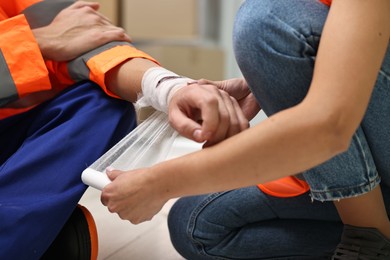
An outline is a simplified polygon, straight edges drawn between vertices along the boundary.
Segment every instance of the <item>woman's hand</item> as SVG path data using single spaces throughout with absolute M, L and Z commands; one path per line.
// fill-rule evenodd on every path
M 237 101 L 226 92 L 217 88 L 216 86 L 208 84 L 201 84 L 193 83 L 178 90 L 173 96 L 169 105 L 169 119 L 171 124 L 181 135 L 198 142 L 206 142 L 204 146 L 210 146 L 219 142 L 247 128 L 249 124 L 238 104 Z
M 242 110 L 247 119 L 250 120 L 254 118 L 261 109 L 254 96 L 250 90 L 246 81 L 242 78 L 233 78 L 228 80 L 220 81 L 211 81 L 206 79 L 202 79 L 198 80 L 198 84 L 211 84 L 216 86 L 220 89 L 223 90 L 236 99 Z
M 81 1 L 77 1 L 60 12 L 49 25 L 32 30 L 40 48 L 44 59 L 59 61 L 66 61 L 74 59 L 84 53 L 94 49 L 102 45 L 112 41 L 124 41 L 131 42 L 130 38 L 123 29 L 113 25 L 108 19 L 98 12 L 99 4 L 95 3 Z
M 106 206 L 111 213 L 117 213 L 121 219 L 129 220 L 131 223 L 136 224 L 149 220 L 160 211 L 163 206 L 168 200 L 168 198 L 164 198 L 164 185 L 160 185 L 151 179 L 148 179 L 148 174 L 151 170 L 151 168 L 147 168 L 131 171 L 107 170 L 107 175 L 113 181 L 102 190 L 101 199 L 102 204 Z
M 169 116 L 171 125 L 183 136 L 198 142 L 205 142 L 205 147 L 213 145 L 250 127 L 248 119 L 253 118 L 259 110 L 259 106 L 255 100 L 244 80 L 236 79 L 215 82 L 202 79 L 178 90 L 172 97 L 169 107 Z

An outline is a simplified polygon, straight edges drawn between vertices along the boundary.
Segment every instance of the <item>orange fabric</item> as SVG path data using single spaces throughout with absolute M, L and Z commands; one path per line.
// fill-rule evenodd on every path
M 270 182 L 263 184 L 258 184 L 258 187 L 265 193 L 272 196 L 284 198 L 298 196 L 305 193 L 309 190 L 309 188 L 308 184 L 304 181 L 292 176 L 288 176 L 288 177 L 283 178 Z
M 92 215 L 89 210 L 85 207 L 79 204 L 78 205 L 78 206 L 82 211 L 83 212 L 88 224 L 90 238 L 91 244 L 91 260 L 96 260 L 98 256 L 98 235 L 97 231 L 96 224 Z
M 34 94 L 41 93 L 46 97 L 50 97 L 43 92 L 57 92 L 75 83 L 69 75 L 67 67 L 68 63 L 64 62 L 44 61 L 30 27 L 25 17 L 20 13 L 31 5 L 44 1 L 42 0 L 10 0 L 10 1 L 0 1 L 0 48 L 1 52 L 4 57 L 20 98 L 25 98 L 21 103 L 20 100 L 0 109 L 0 119 L 23 112 L 35 106 L 43 101 Z M 118 46 L 103 52 L 91 58 L 87 64 L 90 73 L 89 78 L 86 76 L 85 80 L 89 79 L 99 84 L 108 95 L 116 97 L 114 94 L 107 90 L 105 83 L 105 74 L 111 69 L 123 62 L 129 59 L 138 57 L 148 59 L 158 64 L 159 63 L 148 55 L 130 46 Z M 32 93 L 36 96 L 28 101 Z
M 105 83 L 105 74 L 111 69 L 115 67 L 125 61 L 132 58 L 145 58 L 153 61 L 158 64 L 158 62 L 150 56 L 139 50 L 131 46 L 126 45 L 124 46 L 119 46 L 112 48 L 93 57 L 87 62 L 87 65 L 90 69 L 90 79 L 95 82 L 109 95 L 113 97 L 118 97 L 108 90 Z
M 321 2 L 329 6 L 331 5 L 332 0 L 320 0 Z
M 29 106 L 31 107 L 19 108 L 1 108 L 0 111 L 0 120 L 4 119 L 13 115 L 19 114 L 25 112 L 34 107 L 35 106 Z
M 44 62 L 37 43 L 25 18 L 24 15 L 18 15 L 14 17 L 8 18 L 7 13 L 2 7 L 3 2 L 0 5 L 0 49 L 8 67 L 9 72 L 16 87 L 19 97 L 24 97 L 32 93 L 49 90 L 51 89 L 51 84 L 48 75 L 48 71 Z M 29 105 L 25 107 L 13 108 L 0 108 L 0 120 L 13 115 L 24 112 L 33 106 L 28 103 Z M 14 1 L 7 1 L 7 4 Z
M 8 17 L 12 17 L 17 15 L 19 14 L 28 7 L 36 3 L 43 1 L 44 0 L 14 0 L 12 1 L 1 1 L 0 8 L 4 10 L 7 14 Z
M 7 63 L 8 67 L 17 89 L 20 98 L 21 97 L 34 92 L 51 89 L 51 85 L 48 76 L 48 72 L 46 66 L 43 61 L 39 48 L 24 16 L 23 15 L 19 15 L 1 22 L 0 31 L 0 48 Z

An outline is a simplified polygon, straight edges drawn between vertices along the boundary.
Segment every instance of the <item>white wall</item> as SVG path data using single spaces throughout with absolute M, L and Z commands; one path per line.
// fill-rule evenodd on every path
M 243 0 L 220 0 L 221 3 L 220 7 L 221 9 L 219 27 L 220 35 L 219 39 L 219 43 L 225 50 L 226 57 L 225 68 L 225 77 L 228 78 L 237 77 L 241 76 L 241 74 L 236 63 L 234 56 L 232 44 L 232 33 L 233 25 L 236 13 Z

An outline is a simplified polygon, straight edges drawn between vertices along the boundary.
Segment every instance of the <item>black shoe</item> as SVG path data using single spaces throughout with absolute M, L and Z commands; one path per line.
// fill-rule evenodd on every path
M 390 240 L 385 237 L 384 235 L 374 228 L 354 227 L 356 226 L 345 225 L 341 239 L 341 241 L 337 247 L 332 258 L 334 260 L 390 260 Z
M 92 216 L 86 208 L 80 205 L 78 205 L 58 235 L 49 248 L 41 258 L 41 260 L 96 260 L 98 251 L 98 243 L 96 226 Z

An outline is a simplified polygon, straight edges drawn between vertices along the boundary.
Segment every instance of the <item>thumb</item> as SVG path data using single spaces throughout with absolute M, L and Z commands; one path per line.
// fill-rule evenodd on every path
M 107 175 L 111 181 L 114 181 L 121 173 L 122 175 L 122 171 L 118 170 L 115 169 L 111 167 L 107 167 L 106 172 Z
M 72 4 L 69 8 L 72 9 L 77 9 L 85 7 L 89 7 L 95 10 L 96 11 L 100 8 L 100 4 L 97 2 L 78 1 L 76 1 L 76 2 Z
M 206 79 L 199 79 L 201 80 L 197 80 L 197 83 L 201 85 L 210 84 L 208 85 L 213 85 L 219 88 L 220 90 L 223 86 L 223 81 L 214 81 Z

